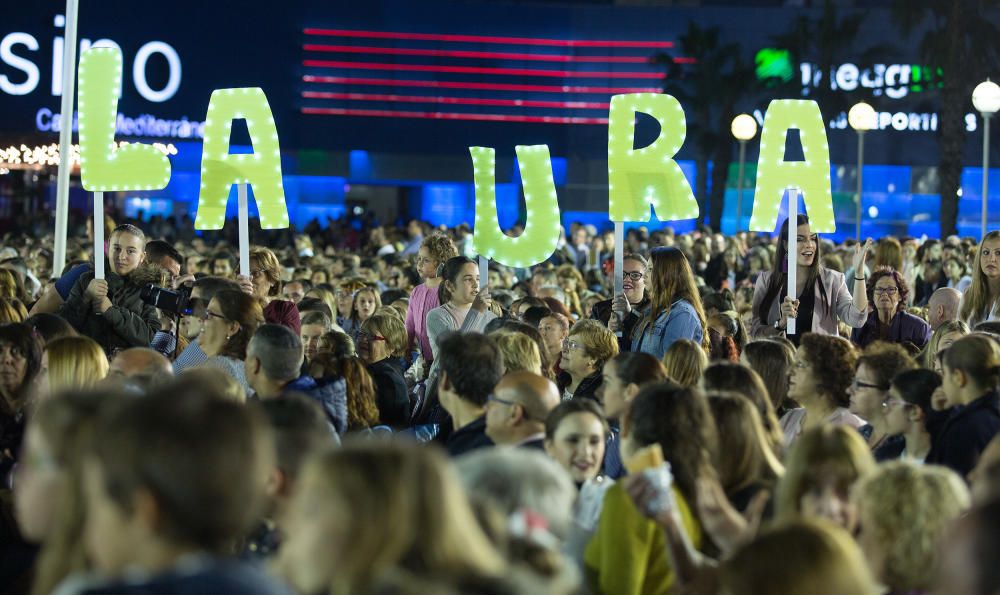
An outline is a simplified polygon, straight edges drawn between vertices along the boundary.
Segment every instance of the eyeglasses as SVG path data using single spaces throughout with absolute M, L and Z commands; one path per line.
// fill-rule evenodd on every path
M 223 320 L 227 320 L 226 316 L 211 311 L 206 309 L 204 313 L 202 314 L 201 319 L 203 322 L 207 322 L 210 317 L 218 318 Z
M 888 387 L 880 385 L 863 382 L 856 379 L 850 385 L 856 390 L 862 388 L 872 388 L 880 390 L 888 390 Z
M 629 279 L 633 281 L 639 281 L 643 279 L 644 273 L 637 271 L 623 271 L 623 279 Z
M 892 295 L 897 292 L 897 287 L 875 287 L 872 291 L 876 294 L 887 294 Z
M 363 339 L 367 341 L 384 341 L 387 339 L 384 337 L 376 334 L 372 334 L 368 332 L 363 331 L 358 334 L 358 339 Z
M 562 348 L 564 351 L 575 350 L 581 350 L 585 347 L 580 343 L 576 341 L 572 341 L 568 339 L 564 339 L 562 343 Z
M 267 271 L 266 269 L 257 269 L 255 270 L 251 270 L 250 273 L 251 277 L 255 278 L 268 272 Z

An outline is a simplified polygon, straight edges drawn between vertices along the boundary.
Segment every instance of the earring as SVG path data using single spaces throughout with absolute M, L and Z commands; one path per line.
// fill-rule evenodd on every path
M 226 338 L 227 342 L 228 341 L 231 339 L 231 335 L 227 335 Z

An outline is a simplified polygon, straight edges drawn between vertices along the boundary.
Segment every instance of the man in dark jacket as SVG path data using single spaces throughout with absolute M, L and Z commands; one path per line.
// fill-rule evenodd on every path
M 500 351 L 490 337 L 476 333 L 453 333 L 446 334 L 439 342 L 438 359 L 440 363 L 440 371 L 438 379 L 438 393 L 441 405 L 451 417 L 454 429 L 445 443 L 445 448 L 451 456 L 457 456 L 478 448 L 492 446 L 493 442 L 486 434 L 486 423 L 485 414 L 487 401 L 501 377 L 503 363 Z
M 347 409 L 346 382 L 342 378 L 320 385 L 312 378 L 300 373 L 304 355 L 301 339 L 285 326 L 276 324 L 267 324 L 260 326 L 248 345 L 245 366 L 247 380 L 259 399 L 277 398 L 290 393 L 300 393 L 314 399 L 321 405 L 332 428 L 338 435 L 347 430 Z
M 84 272 L 77 281 L 59 312 L 79 333 L 96 340 L 109 355 L 118 350 L 130 347 L 148 347 L 160 326 L 158 314 L 154 307 L 143 302 L 140 296 L 143 285 L 150 283 L 161 285 L 166 281 L 166 271 L 157 265 L 143 267 L 145 238 L 143 232 L 134 226 L 126 224 L 115 228 L 110 237 L 110 247 L 108 255 L 108 269 L 103 280 L 96 279 L 93 271 Z

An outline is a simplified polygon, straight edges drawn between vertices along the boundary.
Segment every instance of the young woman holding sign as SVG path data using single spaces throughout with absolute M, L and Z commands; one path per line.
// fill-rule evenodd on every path
M 844 274 L 821 266 L 818 236 L 811 232 L 808 217 L 800 214 L 797 218 L 796 298 L 788 296 L 786 279 L 788 262 L 787 246 L 788 220 L 782 226 L 774 265 L 771 272 L 762 272 L 757 279 L 754 291 L 750 334 L 754 338 L 784 335 L 788 318 L 796 318 L 796 333 L 786 337 L 797 346 L 802 335 L 810 332 L 827 335 L 837 335 L 839 320 L 854 328 L 861 328 L 868 319 L 868 301 L 864 277 L 853 277 L 853 292 L 848 292 Z M 858 244 L 855 249 L 852 268 L 862 272 L 866 254 L 872 243 L 869 239 L 864 245 Z
M 441 306 L 433 309 L 427 313 L 426 327 L 432 350 L 433 362 L 430 372 L 430 377 L 435 379 L 438 366 L 437 357 L 438 343 L 442 335 L 449 331 L 472 332 L 483 333 L 488 322 L 497 317 L 490 309 L 491 301 L 488 287 L 480 288 L 479 268 L 476 261 L 464 256 L 457 256 L 447 260 L 440 275 L 442 280 L 438 289 Z
M 147 284 L 163 285 L 166 273 L 157 267 L 145 267 L 145 235 L 139 228 L 129 224 L 122 224 L 110 234 L 107 279 L 95 279 L 93 271 L 82 273 L 59 312 L 78 332 L 97 341 L 109 356 L 118 350 L 133 347 L 148 347 L 160 326 L 158 313 L 153 306 L 142 301 L 140 294 L 143 286 Z

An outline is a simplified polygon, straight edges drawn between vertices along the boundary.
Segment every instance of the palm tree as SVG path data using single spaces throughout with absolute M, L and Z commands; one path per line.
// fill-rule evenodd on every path
M 691 21 L 686 32 L 678 38 L 680 53 L 696 60 L 696 65 L 667 53 L 653 55 L 653 62 L 663 65 L 666 70 L 664 90 L 677 98 L 685 108 L 687 119 L 687 138 L 694 146 L 696 173 L 695 193 L 702 213 L 709 207 L 709 225 L 716 230 L 720 230 L 723 211 L 723 203 L 729 164 L 732 159 L 733 144 L 729 130 L 731 122 L 736 113 L 735 107 L 739 101 L 757 89 L 754 68 L 744 60 L 740 46 L 736 43 L 722 44 L 719 27 L 703 28 Z M 710 197 L 708 190 L 708 165 L 711 160 L 717 165 L 712 169 Z
M 928 85 L 928 89 L 938 93 L 939 114 L 938 127 L 939 153 L 938 171 L 941 206 L 941 238 L 957 233 L 958 197 L 966 136 L 964 114 L 968 108 L 973 87 L 991 74 L 995 75 L 1000 64 L 1000 29 L 984 15 L 1000 8 L 1000 0 L 895 0 L 893 6 L 894 19 L 903 34 L 909 36 L 922 27 L 926 27 L 919 43 L 920 58 L 930 74 L 941 73 L 939 84 Z

